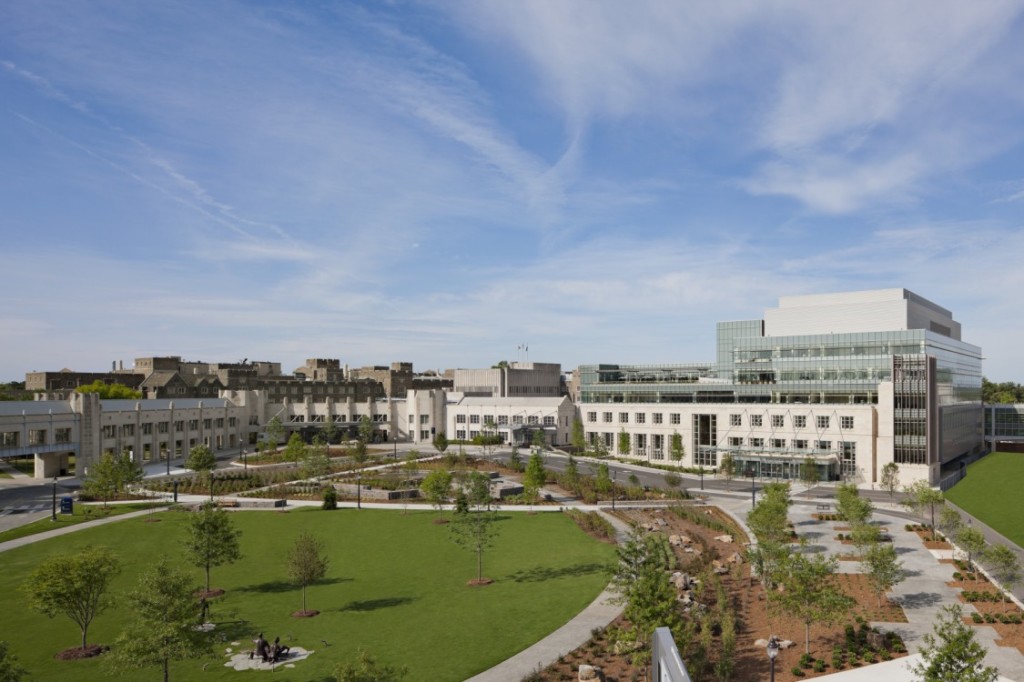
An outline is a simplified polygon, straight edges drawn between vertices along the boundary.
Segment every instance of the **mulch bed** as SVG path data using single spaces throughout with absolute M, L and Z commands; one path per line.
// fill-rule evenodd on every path
M 197 598 L 208 598 L 206 599 L 215 598 L 221 596 L 225 594 L 225 590 L 218 588 L 214 588 L 209 590 L 199 590 L 194 593 Z
M 95 657 L 109 650 L 109 647 L 105 645 L 93 644 L 95 645 L 89 645 L 84 648 L 80 647 L 69 648 L 61 651 L 53 657 L 58 660 L 78 660 Z
M 467 585 L 471 587 L 477 587 L 486 586 L 494 583 L 494 580 L 489 578 L 484 578 L 480 579 L 473 579 L 467 582 Z
M 320 612 L 316 610 L 307 610 L 303 611 L 301 610 L 292 613 L 291 616 L 295 618 L 309 618 L 317 616 Z

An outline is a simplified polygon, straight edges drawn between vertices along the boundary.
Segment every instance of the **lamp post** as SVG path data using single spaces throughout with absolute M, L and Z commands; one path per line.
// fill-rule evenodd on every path
M 210 490 L 210 502 L 212 503 L 214 500 L 214 492 L 215 478 L 211 472 L 209 476 Z
M 244 471 L 247 471 L 247 448 L 242 448 L 242 453 L 243 467 Z
M 613 479 L 612 494 L 612 511 L 615 512 L 615 505 L 617 494 L 616 486 L 617 484 L 617 470 L 612 472 Z
M 703 492 L 704 488 L 704 473 L 702 464 L 699 468 L 700 482 L 700 488 Z
M 52 507 L 51 522 L 57 522 L 56 509 L 56 490 L 58 479 L 59 478 L 55 475 L 52 482 Z
M 361 469 L 357 473 L 357 509 L 361 509 Z
M 755 479 L 755 471 L 753 466 L 749 466 L 746 473 L 750 476 L 751 482 L 752 509 L 756 506 Z
M 775 635 L 772 635 L 769 640 L 766 648 L 770 663 L 770 682 L 774 682 L 775 662 L 779 652 L 780 648 L 778 640 Z

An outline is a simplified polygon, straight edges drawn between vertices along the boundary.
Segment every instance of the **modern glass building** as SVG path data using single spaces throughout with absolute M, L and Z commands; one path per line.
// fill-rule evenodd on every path
M 679 411 L 676 433 L 685 433 L 689 454 L 684 464 L 715 467 L 722 453 L 729 452 L 742 470 L 770 477 L 792 478 L 808 456 L 818 462 L 823 478 L 851 477 L 866 483 L 877 481 L 881 466 L 890 461 L 935 484 L 984 451 L 980 348 L 962 341 L 960 325 L 949 311 L 905 289 L 882 290 L 781 298 L 779 307 L 766 311 L 765 319 L 718 323 L 715 363 L 648 366 L 603 364 L 580 367 L 581 408 L 586 428 L 604 421 L 588 422 L 594 406 L 610 403 L 639 406 L 629 427 L 621 415 L 616 424 L 635 440 L 630 455 L 657 458 L 658 452 L 635 444 L 656 441 L 635 424 L 665 423 L 656 410 L 644 406 L 686 405 L 687 420 Z M 807 424 L 822 426 L 815 432 L 786 424 Z M 592 429 L 607 441 L 608 432 Z

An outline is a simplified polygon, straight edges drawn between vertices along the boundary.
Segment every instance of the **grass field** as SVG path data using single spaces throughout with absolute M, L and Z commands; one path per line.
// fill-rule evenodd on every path
M 1024 479 L 1024 454 L 995 452 L 968 466 L 968 475 L 946 493 L 948 499 L 1012 541 L 1019 546 L 1024 546 L 1024 516 L 1017 505 L 1018 497 L 1021 493 L 1021 483 Z
M 313 509 L 287 512 L 239 512 L 232 516 L 242 533 L 243 561 L 213 570 L 212 584 L 229 592 L 211 603 L 213 619 L 230 640 L 249 642 L 258 632 L 316 652 L 294 669 L 275 672 L 274 680 L 326 682 L 336 663 L 351 658 L 361 646 L 386 663 L 409 666 L 408 680 L 460 681 L 499 662 L 553 631 L 592 601 L 607 582 L 614 549 L 584 536 L 568 518 L 558 513 L 502 515 L 497 545 L 484 555 L 484 573 L 497 581 L 486 588 L 468 588 L 466 582 L 475 576 L 475 556 L 451 542 L 448 527 L 433 525 L 434 513 Z M 104 671 L 98 660 L 63 662 L 53 660 L 55 652 L 78 643 L 78 629 L 66 616 L 51 620 L 25 609 L 19 586 L 33 567 L 51 553 L 69 551 L 88 544 L 111 548 L 121 557 L 124 569 L 113 588 L 119 595 L 132 588 L 145 565 L 166 554 L 177 558 L 185 530 L 185 513 L 165 512 L 154 515 L 160 522 L 131 519 L 2 553 L 0 609 L 4 614 L 2 637 L 35 679 L 71 682 L 104 679 Z M 331 562 L 326 582 L 308 588 L 308 606 L 322 613 L 311 619 L 294 619 L 289 615 L 301 607 L 301 592 L 287 581 L 283 558 L 300 529 L 313 533 L 325 541 Z M 220 644 L 213 657 L 173 664 L 171 680 L 230 680 L 261 676 L 258 672 L 241 673 L 223 666 L 227 644 Z M 89 631 L 89 643 L 110 643 L 125 626 L 130 615 L 119 607 L 97 618 Z M 159 679 L 159 670 L 144 670 L 121 679 Z M 202 571 L 193 569 L 198 588 Z
M 0 533 L 0 543 L 40 533 L 88 522 L 152 508 L 167 506 L 165 502 L 138 502 L 113 504 L 107 506 L 76 504 L 73 509 L 73 513 L 69 515 L 58 513 L 56 522 L 50 516 Z

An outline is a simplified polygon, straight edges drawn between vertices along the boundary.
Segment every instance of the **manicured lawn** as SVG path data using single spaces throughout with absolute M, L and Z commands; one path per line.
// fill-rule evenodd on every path
M 232 517 L 242 531 L 243 561 L 213 570 L 213 586 L 228 589 L 227 595 L 212 602 L 212 619 L 223 622 L 229 643 L 219 645 L 217 656 L 173 665 L 171 680 L 232 680 L 262 676 L 257 672 L 238 672 L 222 666 L 224 649 L 232 640 L 245 642 L 260 633 L 316 652 L 293 670 L 279 669 L 273 679 L 324 682 L 337 663 L 352 657 L 361 646 L 383 662 L 409 666 L 408 680 L 460 681 L 511 656 L 566 622 L 593 599 L 606 584 L 614 550 L 587 537 L 566 517 L 558 513 L 502 515 L 497 545 L 484 555 L 484 573 L 497 582 L 481 589 L 465 586 L 475 575 L 475 556 L 451 542 L 448 527 L 433 525 L 434 512 L 343 511 L 238 512 Z M 114 587 L 119 594 L 133 587 L 143 566 L 166 554 L 179 558 L 186 514 L 170 511 L 155 515 L 159 522 L 131 519 L 0 554 L 0 609 L 4 614 L 2 637 L 36 679 L 58 679 L 68 682 L 104 679 L 99 661 L 57 662 L 54 653 L 78 642 L 77 627 L 64 616 L 53 620 L 26 610 L 18 587 L 32 568 L 47 555 L 91 544 L 110 547 L 120 555 L 125 566 Z M 311 619 L 294 619 L 289 615 L 301 607 L 300 591 L 287 582 L 283 558 L 299 530 L 307 530 L 325 541 L 331 562 L 326 583 L 308 589 L 308 606 L 322 613 Z M 111 643 L 129 619 L 125 609 L 115 609 L 97 619 L 89 631 L 90 643 Z M 157 669 L 132 674 L 128 679 L 159 679 Z M 202 571 L 193 568 L 198 587 Z
M 137 511 L 166 506 L 168 503 L 140 502 L 138 503 L 125 503 L 111 504 L 107 506 L 76 504 L 73 509 L 73 514 L 67 515 L 58 513 L 56 522 L 52 521 L 50 516 L 16 528 L 0 532 L 0 543 L 48 531 Z
M 1019 502 L 1021 483 L 1024 479 L 1024 454 L 995 452 L 968 466 L 967 477 L 945 493 L 948 499 L 999 532 L 1019 546 L 1024 546 L 1024 515 L 1020 514 Z

